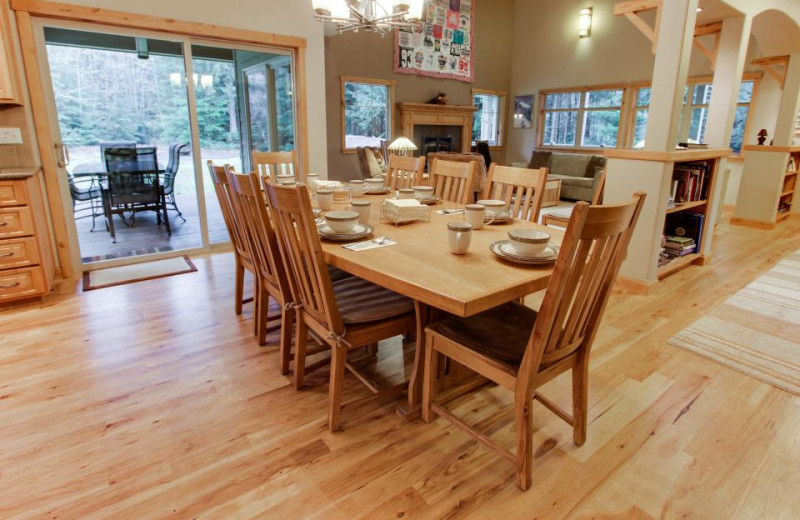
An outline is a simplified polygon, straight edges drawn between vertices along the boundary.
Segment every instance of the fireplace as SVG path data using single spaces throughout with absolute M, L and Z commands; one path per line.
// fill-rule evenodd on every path
M 422 140 L 421 155 L 426 156 L 431 153 L 440 152 L 450 152 L 453 147 L 453 138 L 448 136 L 443 137 L 433 136 L 423 136 Z

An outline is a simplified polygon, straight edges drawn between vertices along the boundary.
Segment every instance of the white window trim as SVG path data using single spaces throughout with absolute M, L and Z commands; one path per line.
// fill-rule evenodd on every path
M 479 94 L 486 95 L 492 95 L 499 98 L 498 107 L 498 115 L 496 145 L 490 145 L 490 150 L 504 150 L 506 145 L 505 140 L 506 125 L 508 109 L 508 100 L 507 91 L 473 88 L 471 91 L 471 99 L 474 106 L 474 97 Z M 474 145 L 474 140 L 471 144 Z M 474 115 L 473 122 L 474 124 Z
M 615 148 L 619 148 L 624 136 L 625 118 L 627 104 L 627 85 L 614 84 L 613 85 L 569 88 L 546 90 L 541 90 L 538 97 L 539 107 L 539 122 L 537 130 L 537 145 L 538 149 L 553 150 L 582 151 L 600 151 L 611 147 L 582 146 L 585 120 L 588 112 L 613 111 L 620 111 L 620 117 Z M 544 120 L 547 112 L 577 112 L 575 136 L 575 145 L 564 144 L 550 145 L 544 145 Z M 587 95 L 590 91 L 622 90 L 622 97 L 620 107 L 586 108 Z M 552 109 L 546 109 L 546 96 L 554 94 L 564 94 L 567 93 L 580 93 L 580 99 L 578 108 Z

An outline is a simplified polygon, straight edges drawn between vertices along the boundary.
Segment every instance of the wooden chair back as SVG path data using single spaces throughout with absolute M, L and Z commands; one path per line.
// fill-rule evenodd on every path
M 426 157 L 411 157 L 392 154 L 389 158 L 389 162 L 387 171 L 386 184 L 391 190 L 401 189 L 423 184 L 423 174 L 426 161 Z
M 231 166 L 215 166 L 212 161 L 207 161 L 207 166 L 222 213 L 223 217 L 235 254 L 247 261 L 251 260 L 251 256 L 248 247 L 243 228 L 239 224 L 235 216 L 232 204 L 231 193 L 232 188 L 230 187 L 226 171 Z
M 605 169 L 600 172 L 599 177 L 598 183 L 592 201 L 592 205 L 598 205 L 602 204 L 603 200 L 604 187 L 606 178 L 606 173 Z
M 290 295 L 290 289 L 280 254 L 277 238 L 272 225 L 263 194 L 260 187 L 259 177 L 256 173 L 244 174 L 239 174 L 226 169 L 226 173 L 231 191 L 234 214 L 241 223 L 261 282 L 268 284 L 279 291 L 284 297 Z
M 473 193 L 472 188 L 474 184 L 475 166 L 475 162 L 464 162 L 448 161 L 440 159 L 434 159 L 431 164 L 429 175 L 429 185 L 434 186 L 434 195 L 440 197 L 445 200 L 459 204 L 468 204 L 471 200 Z
M 534 222 L 538 222 L 542 202 L 542 198 L 548 174 L 548 168 L 533 169 L 499 166 L 495 162 L 489 169 L 487 186 L 482 196 L 486 199 L 495 199 L 504 200 L 514 217 Z
M 279 240 L 281 256 L 288 275 L 293 301 L 302 306 L 302 311 L 318 322 L 324 325 L 332 334 L 344 334 L 344 327 L 334 295 L 329 273 L 324 257 L 307 188 L 304 184 L 286 187 L 269 183 L 266 187 L 268 199 Z
M 572 355 L 588 355 L 629 243 L 633 231 L 645 199 L 645 193 L 637 192 L 630 203 L 604 206 L 591 206 L 585 202 L 577 203 L 570 219 L 557 261 L 523 358 L 516 387 L 532 394 L 536 375 L 541 365 L 554 363 Z
M 275 152 L 253 152 L 252 157 L 252 169 L 260 176 L 263 185 L 270 180 L 276 182 L 275 177 L 278 175 L 294 175 L 297 182 L 302 182 L 299 170 L 296 150 L 291 151 Z

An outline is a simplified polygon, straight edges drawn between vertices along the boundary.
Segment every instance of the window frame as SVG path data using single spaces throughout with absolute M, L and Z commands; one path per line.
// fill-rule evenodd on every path
M 394 135 L 394 105 L 396 81 L 376 78 L 370 78 L 357 76 L 343 75 L 340 78 L 340 123 L 341 141 L 340 145 L 342 154 L 353 154 L 357 153 L 357 148 L 347 148 L 346 143 L 345 123 L 346 119 L 345 87 L 347 83 L 353 83 L 383 86 L 387 87 L 387 141 L 391 142 Z
M 557 151 L 600 151 L 610 148 L 620 148 L 625 134 L 627 108 L 629 104 L 627 95 L 629 84 L 614 84 L 598 86 L 590 86 L 541 90 L 537 96 L 538 108 L 537 149 Z M 584 123 L 587 112 L 615 111 L 619 109 L 620 115 L 615 147 L 584 146 L 579 144 L 583 139 Z M 543 143 L 545 117 L 547 112 L 577 112 L 575 135 L 576 144 L 572 146 L 566 145 L 547 145 Z M 586 106 L 589 91 L 622 90 L 620 107 L 590 108 Z M 578 108 L 554 109 L 546 109 L 546 98 L 548 94 L 580 93 L 580 99 Z
M 713 76 L 697 76 L 687 78 L 686 86 L 688 89 L 687 103 L 681 107 L 681 120 L 690 122 L 685 126 L 681 125 L 678 142 L 686 142 L 689 134 L 692 109 L 697 108 L 708 107 L 708 104 L 692 104 L 694 86 L 702 84 L 713 84 Z M 626 146 L 632 149 L 635 144 L 633 140 L 635 136 L 635 123 L 636 113 L 639 108 L 636 104 L 639 91 L 644 88 L 652 88 L 652 82 L 641 82 L 629 86 L 631 92 L 630 97 L 632 101 L 630 110 L 626 121 L 629 131 L 626 137 Z M 752 114 L 756 103 L 760 82 L 763 78 L 763 74 L 759 72 L 743 73 L 741 82 L 753 81 L 753 88 L 750 103 L 737 103 L 736 107 L 748 106 L 748 114 L 743 132 L 745 144 L 751 129 Z M 735 160 L 744 156 L 744 148 L 738 153 L 734 152 L 728 157 Z M 649 103 L 647 106 L 649 111 Z
M 471 103 L 474 108 L 474 99 L 475 95 L 491 95 L 499 98 L 498 106 L 497 123 L 497 128 L 496 145 L 490 145 L 490 150 L 504 150 L 506 146 L 506 141 L 505 137 L 506 131 L 506 125 L 508 110 L 508 97 L 506 91 L 487 89 L 471 88 Z M 478 111 L 474 111 L 472 120 L 474 125 L 475 115 Z M 470 140 L 473 147 L 475 144 L 474 140 Z

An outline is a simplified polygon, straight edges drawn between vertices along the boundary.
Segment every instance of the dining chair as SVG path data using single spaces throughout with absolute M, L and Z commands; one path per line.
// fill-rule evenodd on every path
M 297 182 L 301 182 L 300 172 L 298 166 L 298 159 L 296 149 L 291 151 L 273 152 L 253 152 L 252 157 L 252 168 L 260 177 L 263 185 L 270 180 L 274 180 L 277 175 L 294 175 Z
M 386 185 L 392 190 L 407 188 L 417 185 L 423 184 L 423 175 L 426 159 L 425 157 L 416 157 L 402 156 L 394 154 L 390 155 L 386 178 Z
M 167 205 L 171 207 L 181 219 L 185 222 L 186 220 L 177 205 L 174 188 L 177 175 L 179 171 L 180 163 L 180 158 L 184 150 L 188 148 L 189 143 L 175 143 L 170 146 L 168 162 L 164 172 L 164 180 L 162 184 L 164 188 L 164 193 L 167 200 Z
M 464 205 L 472 201 L 473 193 L 472 188 L 474 184 L 475 166 L 474 162 L 463 162 L 449 161 L 435 158 L 430 165 L 428 184 L 434 187 L 434 195 L 444 200 Z
M 164 223 L 167 234 L 171 237 L 171 229 L 166 207 L 166 199 L 163 188 L 160 182 L 156 147 L 123 147 L 121 148 L 106 148 L 104 152 L 106 171 L 101 187 L 101 195 L 106 223 L 113 243 L 117 242 L 113 216 L 119 214 L 126 226 L 130 227 L 134 226 L 137 212 L 154 211 L 157 217 L 157 225 Z M 131 222 L 127 221 L 125 213 L 130 213 Z
M 103 217 L 103 208 L 101 188 L 95 182 L 95 176 L 91 175 L 86 177 L 76 178 L 73 174 L 67 173 L 68 182 L 72 203 L 74 220 L 77 220 L 91 216 L 92 220 L 92 225 L 90 232 L 94 231 L 96 223 L 96 217 Z M 88 214 L 81 214 L 87 211 L 91 212 Z
M 235 217 L 231 199 L 231 189 L 229 185 L 225 166 L 215 166 L 213 162 L 209 160 L 207 164 L 208 169 L 232 245 L 235 259 L 235 315 L 241 315 L 243 303 L 247 303 L 256 299 L 244 299 L 243 294 L 245 269 L 255 278 L 256 271 L 243 231 Z
M 573 207 L 559 209 L 542 215 L 542 222 L 544 225 L 548 225 L 560 227 L 567 227 L 569 221 L 573 210 Z M 602 204 L 605 180 L 606 176 L 605 169 L 598 176 L 596 189 L 593 196 L 592 205 L 597 205 Z
M 291 292 L 285 270 L 281 259 L 277 241 L 260 184 L 259 176 L 255 173 L 245 174 L 234 173 L 232 169 L 226 168 L 226 173 L 231 191 L 232 205 L 236 219 L 242 223 L 243 235 L 247 241 L 255 269 L 256 277 L 255 315 L 256 331 L 259 344 L 265 344 L 268 330 L 268 314 L 270 297 L 276 302 L 280 309 L 280 348 L 281 368 L 283 373 L 288 372 L 291 350 L 292 332 L 295 312 L 293 305 L 287 305 L 291 300 Z
M 524 490 L 530 488 L 532 476 L 532 400 L 536 399 L 573 427 L 573 441 L 580 446 L 586 441 L 589 354 L 621 264 L 645 199 L 645 193 L 637 192 L 629 203 L 604 206 L 591 206 L 585 202 L 578 202 L 572 215 L 539 312 L 513 301 L 468 318 L 447 315 L 426 328 L 426 347 L 423 383 L 422 418 L 429 423 L 437 413 L 516 466 L 519 486 Z M 514 392 L 514 416 L 516 440 L 516 453 L 497 444 L 486 434 L 467 424 L 436 401 L 436 375 L 441 354 Z M 572 415 L 540 394 L 536 389 L 571 368 L 572 372 Z
M 303 386 L 309 329 L 327 344 L 331 351 L 328 426 L 331 431 L 339 430 L 342 407 L 353 403 L 342 404 L 342 388 L 345 370 L 349 370 L 374 394 L 368 399 L 379 399 L 391 395 L 397 395 L 407 387 L 407 383 L 380 390 L 372 383 L 370 378 L 347 361 L 348 351 L 369 346 L 388 338 L 413 333 L 416 324 L 413 300 L 354 276 L 333 283 L 326 265 L 307 189 L 303 184 L 292 187 L 269 184 L 265 185 L 279 240 L 281 256 L 287 270 L 296 313 L 295 358 L 295 386 L 298 390 Z M 358 403 L 366 401 L 359 398 Z
M 548 168 L 532 169 L 504 166 L 500 166 L 495 163 L 489 169 L 487 186 L 483 194 L 483 199 L 497 199 L 505 201 L 514 217 L 533 222 L 538 222 L 542 201 L 542 197 L 547 180 Z

